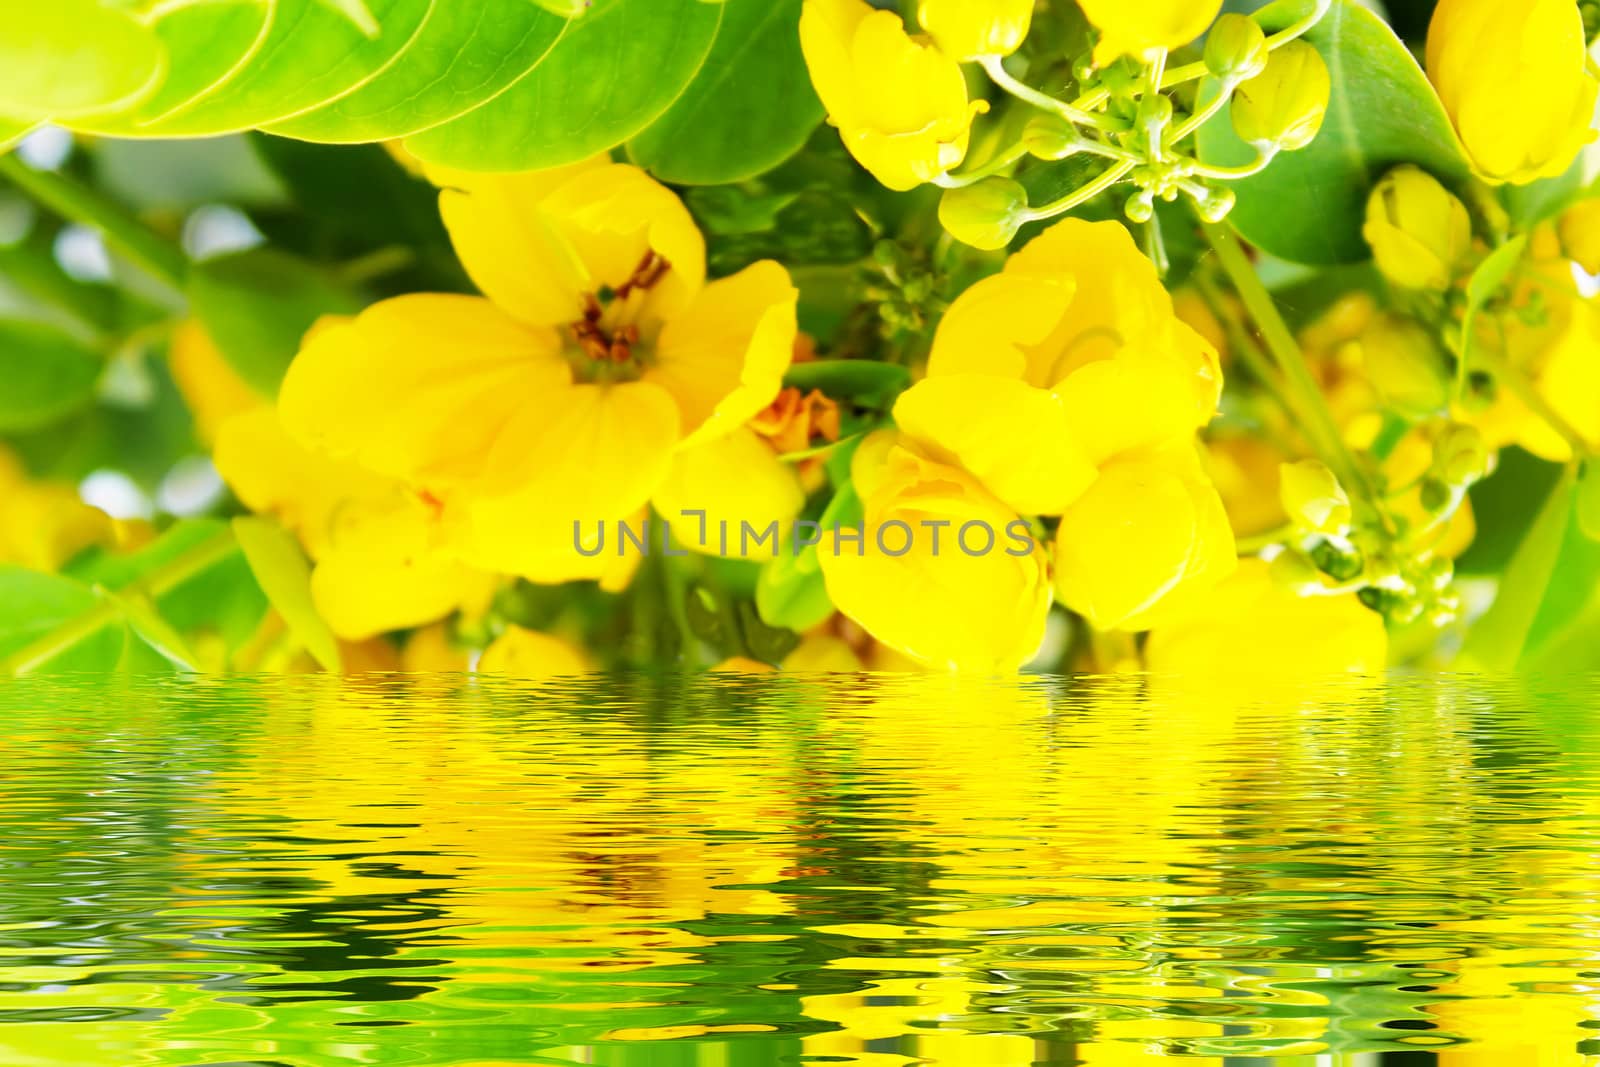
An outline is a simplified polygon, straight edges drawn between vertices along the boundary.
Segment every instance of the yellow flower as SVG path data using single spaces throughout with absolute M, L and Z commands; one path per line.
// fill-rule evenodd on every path
M 1320 131 L 1331 95 L 1331 78 L 1325 62 L 1316 48 L 1303 40 L 1294 40 L 1272 52 L 1263 71 L 1236 89 L 1230 112 L 1234 128 L 1240 138 L 1262 150 L 1294 151 L 1308 146 Z
M 1236 565 L 1235 543 L 1221 499 L 1204 473 L 1193 445 L 1180 445 L 1164 451 L 1131 454 L 1108 463 L 1088 491 L 1061 518 L 1055 545 L 1055 582 L 1063 604 L 1085 617 L 1098 630 L 1145 630 L 1193 600 L 1205 597 Z
M 874 9 L 862 0 L 805 0 L 800 23 L 801 44 L 813 84 L 849 152 L 886 187 L 907 191 L 959 165 L 965 154 L 972 115 L 986 107 L 981 101 L 969 105 L 963 75 L 958 60 L 909 37 L 898 14 Z
M 714 555 L 755 558 L 790 551 L 790 523 L 800 512 L 806 497 L 795 468 L 781 461 L 771 443 L 748 428 L 741 428 L 728 435 L 677 451 L 667 474 L 652 496 L 655 510 L 670 524 L 673 544 Z M 764 535 L 775 524 L 778 531 L 776 539 Z
M 512 626 L 493 642 L 484 652 L 477 666 L 477 673 L 507 675 L 520 678 L 541 678 L 588 673 L 594 667 L 584 651 L 561 637 Z
M 1279 474 L 1280 498 L 1284 510 L 1302 530 L 1327 534 L 1343 534 L 1350 525 L 1351 507 L 1348 495 L 1330 469 L 1316 459 L 1281 464 Z
M 0 447 L 0 564 L 13 564 L 39 571 L 56 571 L 89 547 L 112 544 L 116 537 L 116 527 L 110 516 L 82 501 L 72 485 L 30 479 L 21 464 L 6 450 Z
M 1027 35 L 1035 0 L 919 0 L 917 12 L 919 22 L 943 52 L 960 60 L 970 60 L 988 56 L 1005 56 L 1015 51 Z
M 1369 195 L 1363 235 L 1373 251 L 1378 268 L 1391 282 L 1404 288 L 1445 291 L 1468 264 L 1472 241 L 1471 223 L 1465 206 L 1428 173 L 1408 163 L 1387 173 Z
M 1477 172 L 1490 182 L 1522 184 L 1563 173 L 1590 138 L 1598 83 L 1588 72 L 1583 19 L 1572 0 L 1441 0 L 1434 12 L 1426 44 L 1426 70 Z
M 169 369 L 195 423 L 198 439 L 209 446 L 214 443 L 219 429 L 228 418 L 260 406 L 267 398 L 261 396 L 234 371 L 197 320 L 189 319 L 182 322 L 173 333 L 168 356 Z
M 485 297 L 421 294 L 386 299 L 350 322 L 310 337 L 284 380 L 280 401 L 285 427 L 303 444 L 391 477 L 441 503 L 448 537 L 472 567 L 550 582 L 602 577 L 616 568 L 610 551 L 589 558 L 576 550 L 574 531 L 634 518 L 667 479 L 677 453 L 731 435 L 777 396 L 795 342 L 795 290 L 782 266 L 763 260 L 725 279 L 704 282 L 704 242 L 679 198 L 637 168 L 596 159 L 569 167 L 512 176 L 441 172 L 441 209 L 458 254 Z
M 1153 630 L 1145 649 L 1148 668 L 1154 672 L 1196 676 L 1250 674 L 1310 676 L 1345 673 L 1378 673 L 1385 668 L 1388 641 L 1381 617 L 1364 607 L 1353 594 L 1302 597 L 1274 583 L 1264 560 L 1247 559 L 1202 602 L 1194 604 L 1188 615 Z
M 1023 515 L 1063 515 L 1057 542 L 1057 585 L 1065 601 L 1099 629 L 1143 627 L 1153 606 L 1171 594 L 1197 594 L 1231 567 L 1233 543 L 1221 504 L 1194 452 L 1194 435 L 1216 411 L 1221 384 L 1216 351 L 1175 314 L 1171 298 L 1123 226 L 1066 219 L 1011 257 L 1002 273 L 979 282 L 956 299 L 938 328 L 926 377 L 901 396 L 894 411 L 898 426 L 926 456 L 965 470 L 1006 506 Z M 1138 510 L 1158 499 L 1176 511 Z
M 832 530 L 826 531 L 818 554 L 829 594 L 838 609 L 866 629 L 874 638 L 930 666 L 988 672 L 1014 670 L 1030 658 L 1042 640 L 1050 593 L 1045 554 L 1029 532 L 1028 524 L 966 472 L 921 455 L 905 438 L 886 432 L 861 443 L 852 463 L 853 482 L 862 499 L 864 518 L 860 547 L 847 540 L 835 542 Z
M 1213 21 L 1221 7 L 1221 0 L 1080 0 L 1080 6 L 1091 23 L 1100 31 L 1101 37 L 1094 54 L 1095 62 L 1102 67 L 1122 55 L 1142 57 L 1157 49 L 1175 49 L 1198 38 Z
M 1600 274 L 1600 199 L 1587 199 L 1566 210 L 1558 224 L 1560 242 L 1565 255 L 1578 262 L 1588 274 Z
M 221 476 L 252 511 L 273 516 L 298 536 L 314 562 L 310 590 L 317 610 L 336 635 L 349 641 L 429 623 L 461 608 L 482 610 L 492 592 L 492 578 L 463 565 L 441 541 L 437 505 L 400 484 L 351 464 L 312 454 L 290 439 L 271 405 L 262 405 L 221 424 L 213 459 Z
M 1363 368 L 1375 391 L 1389 407 L 1407 415 L 1424 416 L 1441 411 L 1447 404 L 1450 392 L 1449 372 L 1434 335 L 1415 320 L 1384 314 L 1376 317 L 1367 327 L 1359 341 Z
M 468 670 L 470 662 L 469 651 L 453 642 L 447 624 L 436 623 L 418 629 L 407 639 L 401 654 L 401 670 L 410 673 L 462 673 Z

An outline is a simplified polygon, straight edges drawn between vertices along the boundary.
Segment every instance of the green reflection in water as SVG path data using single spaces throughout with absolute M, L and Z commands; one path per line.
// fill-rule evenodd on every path
M 1537 689 L 1469 680 L 1405 680 L 1314 690 L 1193 691 L 1144 680 L 981 683 L 948 679 L 608 678 L 539 686 L 399 675 L 366 680 L 22 681 L 0 691 L 6 723 L 0 784 L 0 1064 L 11 1065 L 572 1064 L 757 1067 L 773 1064 L 1108 1065 L 1180 1056 L 1193 1063 L 1551 1065 L 1600 1063 L 1600 685 Z

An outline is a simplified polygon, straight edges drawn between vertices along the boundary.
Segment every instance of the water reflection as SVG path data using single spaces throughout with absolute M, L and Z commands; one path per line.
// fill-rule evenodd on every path
M 537 687 L 394 675 L 365 681 L 18 682 L 5 689 L 0 790 L 0 1061 L 8 1065 L 270 1064 L 945 1065 L 1122 1064 L 1173 1056 L 1205 1064 L 1354 1062 L 1347 1053 L 1408 1053 L 1394 1063 L 1557 1065 L 1600 1062 L 1600 770 L 1593 684 L 1545 690 L 1464 680 L 1403 680 L 1318 690 L 1196 690 L 1145 680 L 974 682 L 948 679 L 612 678 Z

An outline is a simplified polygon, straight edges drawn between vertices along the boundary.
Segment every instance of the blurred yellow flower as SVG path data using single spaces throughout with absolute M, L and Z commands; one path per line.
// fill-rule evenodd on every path
M 280 400 L 284 424 L 301 443 L 394 479 L 440 503 L 447 539 L 477 568 L 549 582 L 602 577 L 615 569 L 611 552 L 587 557 L 576 550 L 573 530 L 635 517 L 663 484 L 678 453 L 735 433 L 777 395 L 794 346 L 796 291 L 783 267 L 766 260 L 706 284 L 703 240 L 679 198 L 639 169 L 597 159 L 538 173 L 491 175 L 436 171 L 442 212 L 457 252 L 485 297 L 415 294 L 382 301 L 353 320 L 309 338 L 285 379 Z
M 1258 559 L 1241 560 L 1237 570 L 1201 602 L 1195 602 L 1185 616 L 1154 629 L 1145 648 L 1147 667 L 1154 672 L 1196 676 L 1261 674 L 1308 676 L 1345 673 L 1378 673 L 1386 666 L 1387 637 L 1381 616 L 1363 606 L 1353 594 L 1301 597 L 1273 582 L 1268 564 Z
M 967 472 L 922 455 L 905 437 L 885 431 L 862 443 L 853 459 L 852 477 L 865 511 L 860 544 L 836 540 L 828 530 L 818 556 L 830 596 L 838 609 L 885 644 L 933 667 L 989 672 L 1014 670 L 1033 656 L 1042 639 L 1051 595 L 1045 553 L 1018 515 Z
M 917 11 L 919 23 L 943 52 L 960 60 L 970 60 L 988 56 L 1005 56 L 1015 51 L 1027 34 L 1036 0 L 919 0 Z
M 199 322 L 193 319 L 185 319 L 174 331 L 168 353 L 169 370 L 195 422 L 197 436 L 204 445 L 213 446 L 222 423 L 232 416 L 256 408 L 269 399 L 260 395 L 233 370 Z
M 594 668 L 585 651 L 563 638 L 515 626 L 511 626 L 490 644 L 481 657 L 476 668 L 478 673 L 504 675 L 521 678 L 542 678 L 586 673 Z
M 1464 205 L 1427 172 L 1408 164 L 1389 171 L 1369 195 L 1363 235 L 1373 251 L 1378 268 L 1391 282 L 1404 288 L 1445 291 L 1467 266 L 1472 244 L 1471 222 Z
M 462 564 L 453 551 L 443 544 L 437 504 L 407 489 L 403 484 L 350 464 L 308 452 L 285 433 L 276 410 L 265 404 L 221 424 L 213 459 L 221 476 L 252 511 L 273 516 L 298 536 L 314 563 L 310 589 L 318 612 L 337 636 L 351 641 L 428 623 L 460 609 L 482 611 L 493 591 L 493 578 Z
M 1590 139 L 1598 82 L 1588 71 L 1583 18 L 1573 0 L 1441 0 L 1434 12 L 1426 43 L 1426 70 L 1476 170 L 1486 181 L 1522 184 L 1563 173 Z
M 1600 199 L 1586 199 L 1570 208 L 1561 216 L 1558 226 L 1560 243 L 1566 255 L 1577 262 L 1591 275 L 1600 274 Z
M 1351 518 L 1351 504 L 1345 489 L 1326 465 L 1314 459 L 1281 464 L 1279 476 L 1280 498 L 1285 512 L 1303 531 L 1327 534 L 1343 534 L 1349 526 Z
M 850 153 L 885 186 L 895 190 L 908 190 L 958 166 L 965 154 L 972 115 L 987 106 L 981 101 L 969 103 L 964 79 L 957 59 L 909 36 L 898 14 L 873 8 L 863 0 L 805 0 L 800 23 L 801 43 L 813 85 Z
M 1080 8 L 1101 35 L 1094 54 L 1095 62 L 1103 66 L 1123 55 L 1142 57 L 1155 50 L 1177 48 L 1198 38 L 1214 20 L 1221 6 L 1221 0 L 1080 0 Z
M 116 525 L 107 514 L 83 502 L 72 485 L 30 479 L 20 462 L 11 453 L 0 446 L 0 564 L 13 564 L 39 571 L 56 571 L 84 550 L 96 545 L 108 545 L 116 541 Z

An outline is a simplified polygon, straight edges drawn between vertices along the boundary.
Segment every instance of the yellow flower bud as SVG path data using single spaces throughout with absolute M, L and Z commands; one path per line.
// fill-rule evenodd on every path
M 981 101 L 969 105 L 959 61 L 909 37 L 900 18 L 892 12 L 873 9 L 862 0 L 805 0 L 800 23 L 801 45 L 814 87 L 850 153 L 887 188 L 906 191 L 959 165 L 965 154 L 972 114 L 986 107 Z
M 1294 523 L 1308 531 L 1336 535 L 1349 527 L 1351 516 L 1349 496 L 1329 468 L 1317 460 L 1309 459 L 1294 463 L 1285 463 L 1280 468 L 1280 497 L 1285 511 Z
M 1182 445 L 1163 452 L 1119 458 L 1105 465 L 1091 487 L 1062 516 L 1056 540 L 1056 587 L 1063 603 L 1086 618 L 1096 630 L 1145 630 L 1186 602 L 1202 596 L 1236 565 L 1235 543 L 1220 497 L 1204 473 L 1194 449 Z
M 1477 172 L 1490 182 L 1522 184 L 1564 172 L 1592 135 L 1590 130 L 1598 84 L 1588 72 L 1583 21 L 1576 3 L 1566 0 L 1441 0 L 1433 15 L 1426 46 L 1426 70 Z
M 1154 629 L 1144 650 L 1150 671 L 1196 677 L 1223 675 L 1317 676 L 1325 674 L 1382 672 L 1387 662 L 1387 638 L 1382 618 L 1362 605 L 1354 595 L 1302 597 L 1274 582 L 1267 562 L 1252 558 L 1241 562 L 1237 570 L 1182 619 Z
M 1450 427 L 1441 437 L 1435 447 L 1438 467 L 1448 483 L 1458 487 L 1467 486 L 1485 477 L 1490 471 L 1492 464 L 1487 444 L 1481 432 L 1469 425 L 1457 424 Z
M 1194 40 L 1202 34 L 1215 17 L 1221 5 L 1221 0 L 1079 0 L 1079 5 L 1088 19 L 1102 34 L 1094 54 L 1095 63 L 1103 66 L 1123 55 L 1141 57 L 1155 50 L 1177 48 Z
M 1446 290 L 1467 265 L 1472 239 L 1470 218 L 1464 205 L 1427 172 L 1408 164 L 1389 171 L 1369 195 L 1363 235 L 1373 251 L 1378 268 L 1393 284 L 1410 289 Z
M 1443 355 L 1430 332 L 1412 320 L 1385 315 L 1373 320 L 1359 341 L 1366 376 L 1386 404 L 1405 415 L 1422 416 L 1440 412 L 1449 402 L 1450 382 Z
M 512 625 L 486 649 L 478 664 L 477 672 L 487 674 L 504 674 L 522 678 L 539 678 L 586 673 L 593 669 L 586 652 L 561 638 Z
M 1295 40 L 1274 51 L 1261 74 L 1236 89 L 1231 108 L 1233 126 L 1241 139 L 1264 150 L 1297 150 L 1311 144 L 1320 130 L 1331 94 L 1331 79 L 1325 63 L 1315 48 L 1304 40 Z
M 971 185 L 946 190 L 941 200 L 938 213 L 941 224 L 956 239 L 975 248 L 993 250 L 1005 247 L 1027 219 L 1027 191 L 1017 182 L 1007 178 L 991 177 Z
M 969 60 L 987 56 L 1004 56 L 1013 53 L 1026 37 L 1030 24 L 1034 0 L 920 0 L 917 11 L 919 22 L 943 52 L 958 59 Z
M 1264 70 L 1269 57 L 1265 33 L 1255 20 L 1239 13 L 1226 13 L 1219 18 L 1208 34 L 1204 54 L 1204 61 L 1211 74 L 1223 82 L 1235 84 L 1253 79 Z
M 1566 211 L 1559 221 L 1558 228 L 1562 249 L 1565 255 L 1576 261 L 1590 274 L 1600 274 L 1600 199 L 1591 199 L 1580 202 Z

